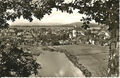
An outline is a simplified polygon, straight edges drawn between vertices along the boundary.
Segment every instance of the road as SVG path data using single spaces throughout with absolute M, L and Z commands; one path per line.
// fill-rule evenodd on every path
M 101 77 L 106 76 L 107 69 L 108 63 L 109 51 L 108 47 L 106 47 L 91 45 L 82 44 L 80 45 L 67 45 L 57 46 L 57 48 L 62 49 L 68 50 L 66 51 L 68 52 L 73 55 L 74 55 L 78 58 L 78 62 L 84 66 L 92 73 L 92 77 Z

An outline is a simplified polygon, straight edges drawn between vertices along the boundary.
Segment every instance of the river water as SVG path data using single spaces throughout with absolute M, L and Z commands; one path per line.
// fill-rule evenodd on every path
M 40 56 L 37 57 L 37 62 L 41 64 L 42 69 L 39 70 L 39 76 L 46 77 L 85 77 L 82 73 L 78 68 L 74 66 L 74 64 L 70 61 L 69 60 L 64 53 L 54 52 L 44 51 L 46 52 L 41 53 Z

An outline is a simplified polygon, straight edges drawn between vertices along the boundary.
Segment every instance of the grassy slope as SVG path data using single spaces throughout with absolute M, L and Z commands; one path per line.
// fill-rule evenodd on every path
M 75 55 L 78 59 L 79 63 L 86 67 L 92 74 L 92 76 L 95 76 L 93 77 L 98 76 L 106 76 L 107 68 L 109 53 L 108 47 L 104 47 L 91 45 L 82 44 L 80 45 L 71 45 L 59 46 L 60 49 L 66 49 L 70 54 Z

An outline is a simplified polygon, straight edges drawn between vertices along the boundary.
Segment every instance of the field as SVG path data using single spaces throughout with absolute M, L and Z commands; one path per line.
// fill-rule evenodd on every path
M 59 46 L 59 48 L 57 45 L 57 48 L 62 49 L 68 50 L 66 51 L 68 52 L 72 55 L 76 56 L 78 58 L 78 62 L 84 66 L 91 72 L 93 77 L 97 77 L 100 76 L 98 77 L 105 76 L 106 76 L 107 72 L 108 59 L 109 55 L 109 51 L 108 47 L 95 46 L 93 45 L 79 44 L 81 45 L 69 45 L 65 46 L 67 45 L 63 46 Z

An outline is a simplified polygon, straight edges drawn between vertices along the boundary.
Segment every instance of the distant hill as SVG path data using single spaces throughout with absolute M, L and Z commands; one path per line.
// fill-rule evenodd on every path
M 73 22 L 75 23 L 65 24 L 68 25 L 73 26 L 77 26 L 78 27 L 83 25 L 83 23 L 81 22 Z M 90 23 L 89 26 L 91 27 L 93 27 L 102 26 L 94 23 Z
M 21 23 L 19 24 L 13 24 L 10 26 L 45 26 L 58 25 L 63 25 L 59 23 Z
M 77 26 L 75 27 L 80 27 L 84 24 L 81 22 L 73 22 L 75 23 L 66 24 L 62 24 L 54 23 L 40 24 L 28 24 L 14 25 L 10 26 L 13 27 L 11 26 L 18 27 L 16 26 L 21 27 L 19 26 L 23 27 L 21 26 L 26 27 L 28 27 L 26 26 L 31 27 L 72 27 Z M 90 23 L 89 26 L 92 27 L 99 27 L 102 26 L 94 23 Z

